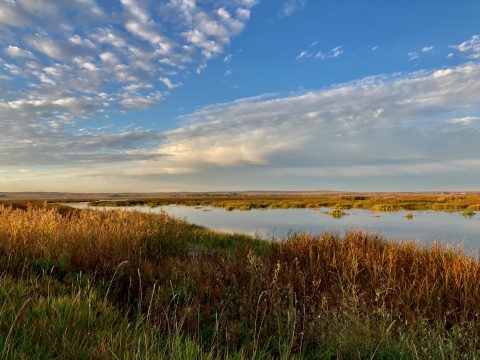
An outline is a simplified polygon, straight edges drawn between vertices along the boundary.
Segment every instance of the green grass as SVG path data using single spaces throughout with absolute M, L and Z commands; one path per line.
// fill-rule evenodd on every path
M 472 210 L 464 210 L 462 213 L 463 216 L 466 217 L 473 217 L 476 213 Z

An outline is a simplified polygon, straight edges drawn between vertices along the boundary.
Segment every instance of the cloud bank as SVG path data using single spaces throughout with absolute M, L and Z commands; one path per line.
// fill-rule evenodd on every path
M 371 77 L 321 90 L 306 92 L 300 95 L 283 97 L 272 94 L 209 106 L 182 117 L 183 125 L 175 130 L 156 135 L 144 133 L 138 136 L 162 137 L 160 147 L 125 155 L 139 158 L 119 164 L 93 165 L 59 170 L 57 176 L 94 178 L 97 183 L 112 176 L 134 180 L 144 188 L 154 190 L 162 187 L 205 190 L 232 188 L 236 189 L 257 188 L 333 188 L 398 190 L 407 187 L 426 190 L 435 187 L 448 187 L 454 177 L 466 180 L 453 183 L 479 189 L 480 159 L 475 151 L 480 137 L 480 64 L 470 63 L 459 67 L 397 75 Z M 55 172 L 34 175 L 52 177 Z M 17 175 L 12 173 L 8 177 L 13 180 Z M 134 146 L 135 138 L 129 141 Z

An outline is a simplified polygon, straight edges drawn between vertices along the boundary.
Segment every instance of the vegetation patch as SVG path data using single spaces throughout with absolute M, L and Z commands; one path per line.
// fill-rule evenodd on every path
M 473 217 L 476 213 L 472 210 L 464 210 L 462 213 L 463 216 L 466 217 Z
M 330 211 L 325 211 L 323 212 L 324 214 L 332 216 L 334 218 L 341 218 L 345 216 L 350 215 L 350 213 L 348 213 L 340 209 L 333 209 L 333 210 L 329 212 Z
M 358 358 L 409 359 L 478 358 L 480 298 L 480 261 L 472 255 L 465 256 L 461 248 L 443 247 L 440 243 L 424 246 L 414 242 L 393 242 L 376 233 L 357 229 L 345 233 L 331 232 L 315 235 L 293 231 L 286 238 L 269 241 L 241 234 L 228 234 L 209 230 L 169 216 L 165 213 L 153 214 L 117 210 L 101 211 L 84 210 L 63 214 L 56 208 L 30 205 L 25 209 L 0 206 L 0 298 L 3 305 L 0 314 L 0 354 L 7 359 L 97 359 L 128 358 L 270 359 Z
M 393 211 L 406 210 L 410 211 L 423 210 L 448 211 L 462 211 L 466 209 L 480 211 L 480 195 L 475 194 L 463 195 L 450 195 L 440 196 L 433 194 L 386 196 L 349 195 L 325 196 L 242 196 L 238 195 L 234 197 L 199 196 L 193 197 L 176 197 L 157 199 L 138 199 L 119 201 L 93 201 L 88 204 L 94 206 L 102 206 L 117 207 L 143 205 L 154 207 L 174 204 L 190 206 L 208 206 L 224 208 L 228 211 L 239 210 L 264 209 L 280 209 L 303 208 L 317 209 L 323 207 L 337 209 L 349 209 L 353 208 L 377 211 Z

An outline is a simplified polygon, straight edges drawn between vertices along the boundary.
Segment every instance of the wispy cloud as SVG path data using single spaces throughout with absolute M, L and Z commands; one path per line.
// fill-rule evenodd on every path
M 332 50 L 331 51 L 331 57 L 337 57 L 343 53 L 342 46 L 339 46 L 337 47 Z
M 304 57 L 307 58 L 312 56 L 312 54 L 307 51 L 303 51 L 297 56 L 296 57 L 297 60 L 304 58 Z
M 417 52 L 410 52 L 409 54 L 408 52 L 409 60 L 414 60 L 418 58 L 419 58 L 419 53 Z
M 480 65 L 467 65 L 461 67 L 441 70 L 428 73 L 421 72 L 392 77 L 384 76 L 375 77 L 297 96 L 268 100 L 254 99 L 208 107 L 183 117 L 187 125 L 165 134 L 168 140 L 157 152 L 164 155 L 159 162 L 165 164 L 164 171 L 177 167 L 197 173 L 216 167 L 240 166 L 255 174 L 257 165 L 283 172 L 293 178 L 299 162 L 313 176 L 370 176 L 374 167 L 376 174 L 391 175 L 393 170 L 395 174 L 411 174 L 413 169 L 428 168 L 432 174 L 445 172 L 451 164 L 458 164 L 470 161 L 467 149 L 475 146 L 479 132 L 477 117 L 458 118 L 449 116 L 480 100 L 475 94 L 480 94 Z M 455 140 L 456 148 L 445 148 L 444 143 Z M 462 172 L 469 172 L 467 166 L 462 166 Z
M 457 50 L 461 52 L 465 52 L 470 53 L 469 58 L 476 59 L 480 59 L 480 35 L 474 35 L 471 39 L 464 42 L 459 45 L 452 45 L 449 47 Z
M 372 51 L 374 51 L 378 49 L 378 46 L 374 46 L 371 50 Z
M 433 50 L 435 48 L 432 46 L 428 46 L 430 47 L 423 47 L 421 51 L 424 52 L 429 52 Z
M 169 78 L 163 77 L 165 78 L 159 78 L 159 80 L 165 84 L 168 88 L 169 89 L 173 89 L 182 86 L 182 83 L 173 84 Z
M 280 16 L 283 17 L 289 16 L 294 12 L 299 9 L 305 6 L 306 2 L 306 0 L 286 0 L 283 4 L 282 8 L 280 12 Z
M 199 68 L 196 69 L 196 73 L 198 74 L 202 74 L 200 73 L 208 66 L 205 64 L 203 64 L 197 67 Z
M 314 42 L 305 50 L 295 57 L 297 60 L 309 58 L 314 57 L 318 59 L 322 59 L 335 58 L 339 56 L 344 52 L 342 48 L 344 47 L 342 46 L 338 46 L 331 50 L 325 53 L 321 52 L 323 51 L 318 51 L 315 55 L 309 49 L 318 44 L 318 42 Z

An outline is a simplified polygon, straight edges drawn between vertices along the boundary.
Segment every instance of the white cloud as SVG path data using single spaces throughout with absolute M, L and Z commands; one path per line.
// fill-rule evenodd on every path
M 337 57 L 343 53 L 342 46 L 339 46 L 337 47 L 332 50 L 331 51 L 331 57 Z
M 108 65 L 113 66 L 118 64 L 120 60 L 119 59 L 114 53 L 110 52 L 106 52 L 99 55 L 99 56 L 102 61 Z
M 284 17 L 289 16 L 295 11 L 305 6 L 306 2 L 306 0 L 286 0 L 283 4 L 280 14 L 281 17 Z
M 226 56 L 223 61 L 226 62 L 230 62 L 233 56 L 234 55 L 230 54 Z
M 46 38 L 40 35 L 34 35 L 36 36 L 31 36 L 26 39 L 27 43 L 31 46 L 35 48 L 36 50 L 45 54 L 51 58 L 58 60 L 64 60 L 69 59 L 65 49 L 52 39 Z
M 182 83 L 172 84 L 171 80 L 169 78 L 163 77 L 158 79 L 163 83 L 170 89 L 176 88 L 182 86 Z
M 153 88 L 153 85 L 149 84 L 133 84 L 126 86 L 122 87 L 122 89 L 133 93 L 138 93 L 139 90 L 144 89 L 149 89 Z
M 480 57 L 480 35 L 473 35 L 471 39 L 464 42 L 459 45 L 455 45 L 449 46 L 461 52 L 469 52 L 473 53 L 468 57 L 475 59 L 479 59 Z
M 91 35 L 93 39 L 99 43 L 107 43 L 117 48 L 123 48 L 127 46 L 126 40 L 116 31 L 111 27 L 105 28 L 98 28 L 95 33 Z
M 169 76 L 178 75 L 178 72 L 173 70 L 168 70 L 160 69 L 160 71 L 164 74 Z
M 246 21 L 250 19 L 250 10 L 241 8 L 238 8 L 235 12 L 236 18 L 241 21 Z
M 31 17 L 14 1 L 0 1 L 0 22 L 11 26 L 23 28 L 31 21 Z
M 201 73 L 207 66 L 206 64 L 202 64 L 204 65 L 200 65 L 196 70 L 196 73 L 198 74 L 202 74 Z
M 228 76 L 232 74 L 232 71 L 231 70 L 227 70 L 225 73 L 225 76 Z
M 49 0 L 17 0 L 22 7 L 22 8 L 35 15 L 39 15 L 40 14 L 47 17 L 54 18 L 59 16 L 59 11 L 55 3 Z
M 156 92 L 146 96 L 133 96 L 126 93 L 124 97 L 119 103 L 119 108 L 126 110 L 134 110 L 141 109 L 143 110 L 157 106 L 160 101 L 164 98 L 160 92 Z
M 200 8 L 194 1 L 186 0 L 172 0 L 160 6 L 160 12 L 164 20 L 174 21 L 183 29 L 182 35 L 186 42 L 199 49 L 204 58 L 208 60 L 215 57 L 224 51 L 224 47 L 230 43 L 230 39 L 243 31 L 250 16 L 250 8 L 254 6 L 258 1 L 220 0 L 216 2 L 214 7 L 209 10 Z
M 306 51 L 302 51 L 297 57 L 296 55 L 296 59 L 300 59 L 307 56 L 308 55 L 310 54 Z
M 318 51 L 315 56 L 315 58 L 320 59 L 335 58 L 339 56 L 344 52 L 342 49 L 343 46 L 338 46 L 333 49 L 327 52 L 328 53 L 323 53 L 322 51 Z M 303 58 L 309 58 L 313 56 L 313 52 L 312 54 L 308 49 L 312 47 L 318 43 L 319 42 L 314 42 L 304 51 L 303 51 L 297 56 L 296 57 L 297 61 Z
M 409 54 L 408 52 L 409 60 L 413 60 L 418 58 L 419 56 L 418 52 L 410 52 Z
M 0 30 L 2 38 L 2 51 L 11 58 L 9 62 L 0 59 L 0 80 L 18 80 L 19 88 L 0 100 L 0 153 L 9 153 L 9 157 L 0 157 L 0 166 L 11 166 L 16 164 L 35 165 L 94 163 L 135 160 L 140 161 L 157 158 L 158 154 L 148 149 L 165 137 L 152 130 L 136 128 L 127 133 L 123 126 L 115 125 L 119 114 L 155 107 L 168 95 L 168 91 L 159 91 L 155 88 L 165 85 L 169 90 L 181 86 L 180 82 L 172 83 L 170 75 L 187 75 L 196 70 L 199 74 L 207 65 L 208 60 L 221 55 L 232 39 L 243 31 L 250 18 L 251 9 L 257 4 L 258 0 L 224 0 L 201 2 L 186 0 L 164 1 L 160 6 L 149 0 L 121 0 L 111 3 L 88 0 L 57 1 L 53 0 L 28 0 L 0 1 Z M 86 121 L 102 121 L 100 126 L 84 126 Z
M 367 78 L 363 80 L 297 96 L 267 100 L 253 99 L 207 107 L 185 117 L 186 124 L 179 129 L 166 133 L 167 142 L 159 150 L 159 154 L 169 155 L 161 160 L 170 169 L 177 167 L 197 172 L 206 171 L 213 166 L 244 166 L 254 173 L 259 165 L 289 173 L 291 177 L 300 162 L 315 176 L 369 176 L 374 168 L 376 173 L 387 175 L 394 169 L 396 174 L 411 174 L 415 169 L 428 168 L 434 173 L 443 172 L 451 164 L 469 160 L 469 148 L 475 145 L 479 134 L 473 130 L 463 131 L 448 126 L 471 125 L 479 120 L 475 117 L 467 117 L 449 121 L 448 114 L 460 111 L 480 101 L 480 65 L 467 65 L 460 67 L 427 73 L 423 71 L 401 76 Z M 455 148 L 444 146 L 453 141 L 457 144 Z
M 469 125 L 473 123 L 480 122 L 480 117 L 476 117 L 468 116 L 469 117 L 457 118 L 450 120 L 448 120 L 449 123 L 456 124 L 465 125 Z
M 452 58 L 454 55 L 453 53 L 449 53 L 447 56 L 448 59 Z
M 141 2 L 134 0 L 120 0 L 121 3 L 124 8 L 127 9 L 130 14 L 136 19 L 142 23 L 147 23 L 150 19 L 151 17 L 147 10 L 140 6 Z
M 106 18 L 107 16 L 105 12 L 100 8 L 94 0 L 74 0 L 79 6 L 82 10 L 84 10 L 88 11 L 90 16 L 92 16 L 92 15 L 97 18 Z
M 435 71 L 372 77 L 294 96 L 282 97 L 269 95 L 209 106 L 183 117 L 183 124 L 177 129 L 160 134 L 150 131 L 138 130 L 123 134 L 103 134 L 103 127 L 82 129 L 85 135 L 68 135 L 64 125 L 68 118 L 58 117 L 59 113 L 84 115 L 107 108 L 103 104 L 110 95 L 104 94 L 77 99 L 71 96 L 30 99 L 12 102 L 0 102 L 0 122 L 2 126 L 0 137 L 0 152 L 15 155 L 0 158 L 0 165 L 19 164 L 87 164 L 77 168 L 32 173 L 31 181 L 39 184 L 59 177 L 75 179 L 94 188 L 103 177 L 135 178 L 136 189 L 146 189 L 151 181 L 170 181 L 180 188 L 199 186 L 215 188 L 227 183 L 232 187 L 261 187 L 315 186 L 320 182 L 326 186 L 377 186 L 383 184 L 403 184 L 415 175 L 410 185 L 412 189 L 437 187 L 452 182 L 452 176 L 478 180 L 480 164 L 471 150 L 477 147 L 480 130 L 480 89 L 480 64 L 468 64 L 455 68 L 447 68 Z M 141 89 L 126 85 L 118 107 L 126 109 L 148 108 L 162 100 L 162 94 L 153 92 L 145 97 L 136 93 Z M 53 67 L 48 74 L 61 76 L 60 70 Z M 50 120 L 43 122 L 34 121 L 35 116 Z M 144 143 L 154 143 L 156 147 L 144 148 Z M 10 185 L 15 177 L 8 175 Z M 109 103 L 117 104 L 113 98 Z
M 16 58 L 21 57 L 34 59 L 35 57 L 31 51 L 21 49 L 15 46 L 10 46 L 4 50 L 6 54 L 10 56 L 11 57 Z
M 378 49 L 378 46 L 374 46 L 371 50 L 372 51 L 374 51 Z
M 84 96 L 93 97 L 97 94 L 106 94 L 104 103 L 113 108 L 135 110 L 137 104 L 141 110 L 157 104 L 168 94 L 151 91 L 151 95 L 132 97 L 124 94 L 137 94 L 142 89 L 152 89 L 153 85 L 159 86 L 157 79 L 170 89 L 177 87 L 182 83 L 171 83 L 170 76 L 180 74 L 187 75 L 195 71 L 199 73 L 206 68 L 208 60 L 220 55 L 229 44 L 232 37 L 241 33 L 249 20 L 251 9 L 257 4 L 258 0 L 221 0 L 206 3 L 189 0 L 171 0 L 157 6 L 152 1 L 136 0 L 119 0 L 113 12 L 111 5 L 93 0 L 72 0 L 67 2 L 51 0 L 28 0 L 0 1 L 0 30 L 8 35 L 2 43 L 3 51 L 13 59 L 11 63 L 1 62 L 0 66 L 6 74 L 0 74 L 3 80 L 22 78 L 28 85 L 9 95 L 22 106 L 32 106 L 25 99 L 49 100 L 55 93 L 77 99 L 79 104 L 84 104 Z M 100 108 L 87 106 L 81 117 L 96 116 Z M 79 112 L 70 114 L 66 110 L 57 115 L 75 122 Z M 45 119 L 30 114 L 37 123 Z M 224 56 L 227 61 L 232 58 L 232 54 Z
M 435 78 L 447 76 L 454 74 L 454 70 L 452 69 L 446 69 L 442 70 L 434 71 L 433 76 Z
M 432 46 L 428 47 L 423 47 L 421 51 L 424 52 L 429 52 L 433 50 L 435 48 Z

